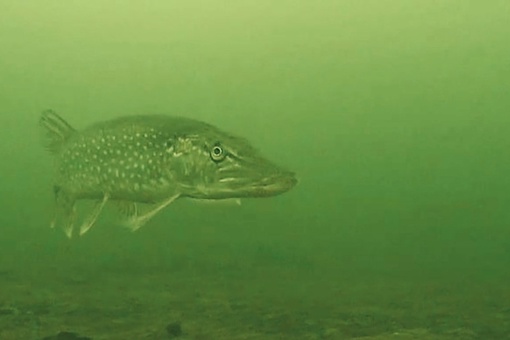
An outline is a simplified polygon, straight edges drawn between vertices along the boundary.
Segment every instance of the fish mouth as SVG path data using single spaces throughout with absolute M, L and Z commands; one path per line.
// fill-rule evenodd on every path
M 258 197 L 262 197 L 273 196 L 281 194 L 288 191 L 294 187 L 298 182 L 297 178 L 296 178 L 294 173 L 290 172 L 284 173 L 262 179 L 259 183 L 254 184 L 251 190 L 253 196 Z
M 229 192 L 231 197 L 264 197 L 275 196 L 286 192 L 293 188 L 298 182 L 297 178 L 293 172 L 288 171 L 282 172 L 268 176 L 260 177 L 256 179 L 250 178 L 226 178 L 221 182 L 227 182 L 228 188 L 226 191 Z

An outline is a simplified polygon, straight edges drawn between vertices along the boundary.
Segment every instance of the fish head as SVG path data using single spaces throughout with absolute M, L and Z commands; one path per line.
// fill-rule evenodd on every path
M 298 183 L 294 173 L 285 169 L 266 159 L 245 139 L 230 135 L 209 125 L 205 131 L 188 134 L 173 138 L 168 150 L 170 154 L 169 167 L 173 181 L 178 182 L 182 196 L 203 199 L 219 199 L 274 196 L 288 191 Z

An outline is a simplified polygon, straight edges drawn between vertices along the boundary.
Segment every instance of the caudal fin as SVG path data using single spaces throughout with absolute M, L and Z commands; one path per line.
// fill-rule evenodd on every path
M 46 110 L 42 112 L 39 122 L 40 125 L 43 129 L 46 135 L 46 145 L 51 152 L 57 152 L 64 143 L 74 134 L 76 130 L 61 117 L 52 110 Z

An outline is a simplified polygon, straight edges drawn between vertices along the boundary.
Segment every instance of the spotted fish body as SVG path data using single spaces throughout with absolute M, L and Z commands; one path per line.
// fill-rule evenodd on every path
M 71 238 L 75 220 L 75 202 L 82 199 L 95 200 L 95 206 L 80 227 L 80 235 L 92 227 L 107 201 L 114 201 L 126 211 L 127 224 L 136 230 L 159 211 L 180 197 L 214 200 L 234 198 L 271 196 L 285 192 L 297 184 L 294 174 L 279 167 L 263 158 L 246 140 L 231 135 L 203 122 L 186 118 L 157 115 L 124 117 L 96 124 L 78 132 L 53 111 L 44 111 L 39 121 L 48 133 L 49 147 L 55 156 L 55 178 L 54 187 L 56 206 L 56 214 L 52 226 L 61 222 L 67 235 Z M 148 207 L 147 212 L 140 209 L 142 205 Z

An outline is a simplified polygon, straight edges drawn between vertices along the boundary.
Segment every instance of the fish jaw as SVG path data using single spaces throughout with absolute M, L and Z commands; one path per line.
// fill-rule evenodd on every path
M 220 196 L 232 198 L 247 198 L 251 197 L 255 198 L 276 196 L 285 193 L 294 187 L 298 182 L 296 176 L 293 172 L 285 170 L 264 159 L 258 157 L 256 161 L 238 160 L 234 167 L 217 172 L 217 182 L 212 186 Z

